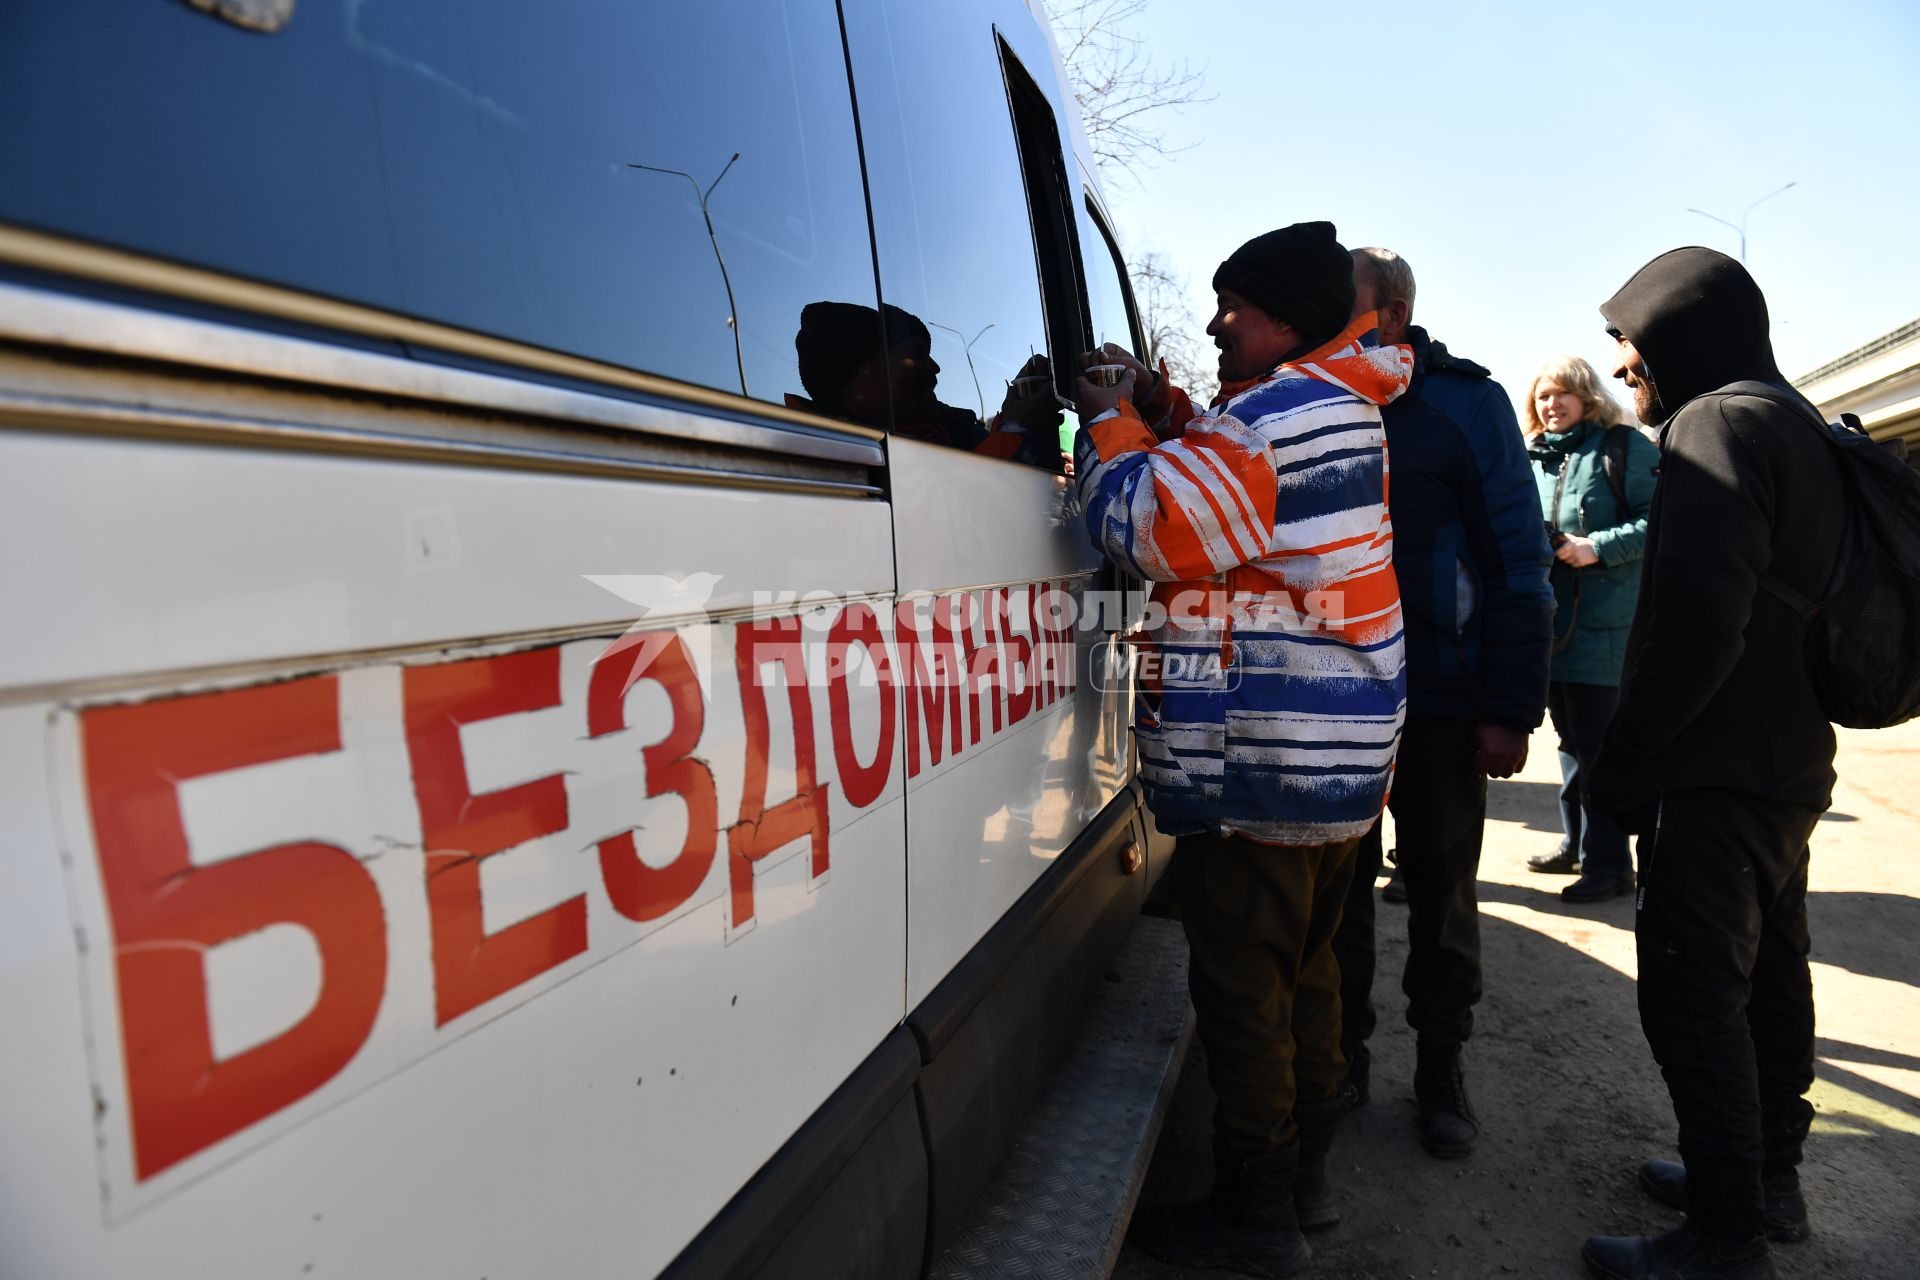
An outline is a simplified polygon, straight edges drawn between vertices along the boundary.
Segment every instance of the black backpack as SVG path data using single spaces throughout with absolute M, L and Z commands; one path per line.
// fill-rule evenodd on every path
M 1770 573 L 1761 574 L 1761 585 L 1800 614 L 1807 627 L 1805 652 L 1809 675 L 1825 715 L 1834 723 L 1852 728 L 1881 728 L 1899 724 L 1920 714 L 1920 472 L 1911 464 L 1903 441 L 1875 442 L 1852 413 L 1830 425 L 1806 402 L 1765 383 L 1738 383 L 1725 391 L 1755 395 L 1789 406 L 1818 430 L 1835 452 L 1844 483 L 1846 511 L 1838 555 L 1822 600 L 1812 601 Z

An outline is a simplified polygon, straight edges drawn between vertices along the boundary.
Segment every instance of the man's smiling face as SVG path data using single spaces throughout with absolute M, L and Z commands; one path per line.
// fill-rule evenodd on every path
M 1298 344 L 1297 334 L 1291 325 L 1280 321 L 1232 291 L 1222 290 L 1217 293 L 1217 310 L 1206 330 L 1219 350 L 1219 373 L 1223 381 L 1243 381 L 1261 376 L 1276 367 Z

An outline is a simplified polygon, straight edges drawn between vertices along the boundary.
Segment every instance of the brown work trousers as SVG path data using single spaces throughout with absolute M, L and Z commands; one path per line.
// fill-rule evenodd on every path
M 1201 835 L 1182 838 L 1173 875 L 1190 951 L 1190 992 L 1216 1098 L 1215 1130 L 1248 1152 L 1278 1150 L 1297 1139 L 1294 1107 L 1335 1098 L 1344 1080 L 1347 1066 L 1341 1051 L 1340 973 L 1331 946 L 1354 867 L 1358 839 L 1312 847 L 1274 847 L 1236 836 Z

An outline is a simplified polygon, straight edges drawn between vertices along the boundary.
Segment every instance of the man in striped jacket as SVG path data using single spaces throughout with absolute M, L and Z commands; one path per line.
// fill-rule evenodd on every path
M 1136 361 L 1107 353 L 1130 369 L 1115 389 L 1080 381 L 1076 473 L 1090 533 L 1103 552 L 1125 571 L 1156 582 L 1135 730 L 1148 802 L 1162 831 L 1183 837 L 1175 877 L 1191 951 L 1191 990 L 1216 1096 L 1214 1191 L 1205 1201 L 1142 1211 L 1134 1233 L 1144 1247 L 1180 1263 L 1291 1276 L 1311 1258 L 1300 1230 L 1337 1221 L 1324 1170 L 1346 1067 L 1340 1053 L 1339 975 L 1330 947 L 1360 840 L 1381 814 L 1404 714 L 1403 644 L 1386 497 L 1387 469 L 1380 409 L 1409 386 L 1413 356 L 1405 346 L 1377 347 L 1371 314 L 1349 321 L 1354 299 L 1350 260 L 1329 223 L 1304 223 L 1254 238 L 1228 258 L 1213 278 L 1220 307 L 1207 329 L 1219 348 L 1222 391 L 1206 414 Z

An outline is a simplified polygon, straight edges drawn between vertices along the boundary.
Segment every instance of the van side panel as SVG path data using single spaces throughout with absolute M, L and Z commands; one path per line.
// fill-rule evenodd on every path
M 0 1043 L 5 1194 L 0 1209 L 10 1265 L 34 1276 L 344 1274 L 645 1275 L 663 1266 L 898 1024 L 904 1013 L 904 778 L 892 764 L 897 695 L 853 668 L 838 698 L 823 684 L 797 700 L 782 663 L 789 633 L 809 663 L 829 648 L 883 652 L 892 574 L 884 503 L 475 469 L 92 437 L 17 428 L 0 433 L 0 538 L 23 551 L 0 570 L 12 664 L 0 696 L 0 809 L 8 838 L 0 878 L 0 991 L 16 1034 Z M 820 614 L 849 630 L 802 631 L 777 585 L 823 592 Z

